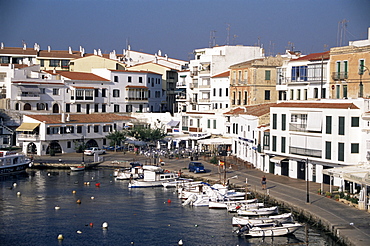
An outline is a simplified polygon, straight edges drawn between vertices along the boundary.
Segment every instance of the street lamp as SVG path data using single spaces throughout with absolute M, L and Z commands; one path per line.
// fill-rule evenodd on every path
M 305 173 L 306 187 L 306 203 L 310 203 L 309 192 L 309 179 L 308 175 L 309 177 L 308 164 L 308 158 L 304 160 L 302 160 L 300 161 L 305 163 L 305 168 L 303 163 L 302 165 L 301 168 L 302 173 L 305 169 Z

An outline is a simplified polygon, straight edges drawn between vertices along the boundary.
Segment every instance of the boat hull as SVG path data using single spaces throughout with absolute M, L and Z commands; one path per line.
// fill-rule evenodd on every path
M 19 164 L 8 166 L 0 167 L 0 175 L 5 175 L 19 173 L 24 172 L 29 166 L 30 162 L 25 163 Z
M 293 223 L 295 224 L 282 224 L 282 226 L 278 226 L 270 228 L 263 228 L 255 227 L 244 233 L 243 235 L 247 237 L 267 237 L 282 236 L 294 233 L 296 231 L 300 228 L 302 227 L 302 225 L 298 223 Z

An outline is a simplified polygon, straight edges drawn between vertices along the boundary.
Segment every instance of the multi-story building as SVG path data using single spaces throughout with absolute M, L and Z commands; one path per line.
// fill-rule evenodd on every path
M 265 152 L 269 157 L 266 160 L 265 166 L 267 171 L 274 174 L 288 176 L 293 178 L 304 179 L 315 182 L 322 183 L 329 183 L 330 179 L 328 175 L 323 175 L 322 170 L 328 168 L 352 165 L 367 162 L 368 144 L 370 141 L 370 137 L 368 129 L 369 123 L 367 113 L 370 109 L 368 100 L 360 99 L 348 100 L 336 100 L 327 99 L 315 102 L 282 102 L 275 105 L 270 108 L 270 118 L 271 120 L 270 131 L 267 135 L 270 139 L 270 145 Z M 335 180 L 334 184 L 340 186 L 344 186 L 340 180 Z
M 370 29 L 369 27 L 368 40 L 351 41 L 348 46 L 331 48 L 330 51 L 330 70 L 332 71 L 330 85 L 330 98 L 356 98 L 361 97 L 366 98 L 370 98 Z
M 278 101 L 305 100 L 316 100 L 320 98 L 329 98 L 329 85 L 330 81 L 329 58 L 329 52 L 315 53 L 284 61 L 282 66 L 277 68 L 276 89 L 278 92 Z
M 255 59 L 247 61 L 230 66 L 230 101 L 231 107 L 236 107 L 241 106 L 275 102 L 277 101 L 276 83 L 276 67 L 280 67 L 283 63 L 283 59 L 280 55 L 276 57 L 268 57 L 259 59 Z
M 135 119 L 131 117 L 119 115 L 113 113 L 101 114 L 64 114 L 42 115 L 24 115 L 22 124 L 17 128 L 18 136 L 18 141 L 22 148 L 24 153 L 39 155 L 43 155 L 50 154 L 51 148 L 56 153 L 70 153 L 75 152 L 78 147 L 83 143 L 88 147 L 92 146 L 101 147 L 107 144 L 106 136 L 113 131 L 120 131 L 130 124 Z

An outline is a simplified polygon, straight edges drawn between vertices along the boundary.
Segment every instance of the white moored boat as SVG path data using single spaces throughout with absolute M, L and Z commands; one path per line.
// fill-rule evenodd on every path
M 82 166 L 72 166 L 70 167 L 71 171 L 81 171 L 85 170 L 85 166 L 81 165 Z
M 245 216 L 253 216 L 268 215 L 277 214 L 278 212 L 278 207 L 276 206 L 272 207 L 270 207 L 264 208 L 266 207 L 260 208 L 249 208 L 245 210 L 240 210 L 240 209 L 237 211 L 238 215 Z
M 134 179 L 130 180 L 130 182 L 128 186 L 130 188 L 139 188 L 152 187 L 156 187 L 163 186 L 162 184 L 163 182 L 167 182 L 174 181 L 178 179 L 178 174 L 164 170 L 159 167 L 153 166 L 143 166 L 144 171 L 143 174 L 143 179 L 139 179 L 135 180 Z
M 248 224 L 259 224 L 275 222 L 287 223 L 288 222 L 293 222 L 293 217 L 291 213 L 286 213 L 284 214 L 276 215 L 265 217 L 260 217 L 258 218 L 254 217 L 250 217 L 236 216 L 232 218 L 232 225 L 235 226 L 244 226 Z
M 280 236 L 287 235 L 293 233 L 303 226 L 302 225 L 298 223 L 278 223 L 272 222 L 274 223 L 266 223 L 253 225 L 249 224 L 234 231 L 238 236 L 255 237 L 267 237 Z
M 23 154 L 12 151 L 0 151 L 0 175 L 4 175 L 8 174 L 17 173 L 25 171 L 25 169 L 31 165 L 32 165 L 32 161 Z
M 133 167 L 122 169 L 120 169 L 117 173 L 116 180 L 123 180 L 136 179 L 143 178 L 143 168 L 139 166 L 135 166 L 137 167 Z

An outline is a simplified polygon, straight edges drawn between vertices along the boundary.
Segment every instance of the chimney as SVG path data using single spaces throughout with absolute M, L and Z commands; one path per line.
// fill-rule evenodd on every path
M 27 47 L 26 43 L 23 43 L 23 50 L 26 50 L 27 48 Z
M 83 49 L 82 47 L 81 56 L 82 57 L 84 57 L 85 51 L 84 47 Z
M 97 55 L 97 50 L 95 48 L 93 53 L 95 54 L 93 55 Z
M 48 47 L 48 52 L 52 51 L 51 50 L 51 47 L 49 45 Z
M 38 52 L 40 50 L 40 46 L 36 43 L 34 45 L 34 50 Z
M 98 49 L 98 55 L 101 56 L 102 56 L 102 54 L 101 49 Z
M 72 54 L 72 49 L 69 45 L 69 54 Z
M 4 44 L 5 43 L 1 42 L 1 49 L 4 49 Z

